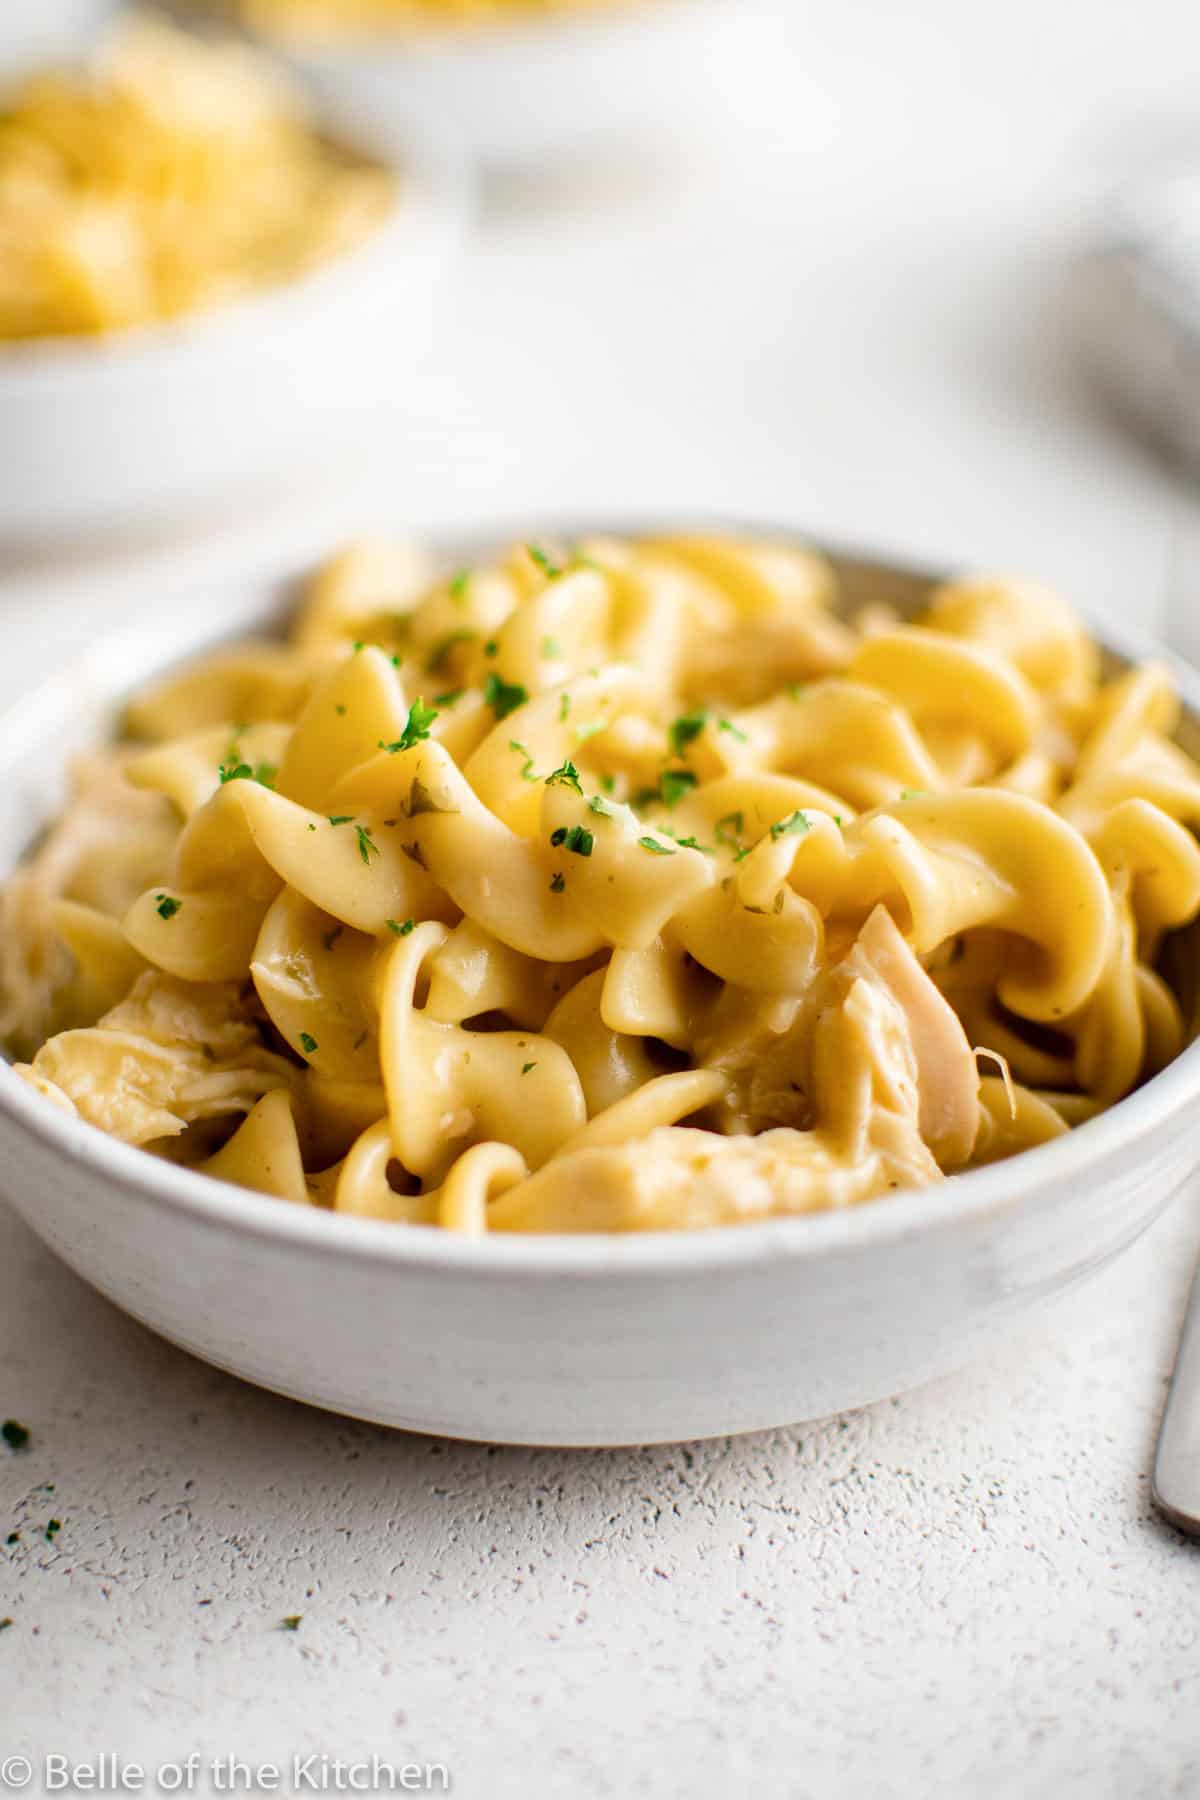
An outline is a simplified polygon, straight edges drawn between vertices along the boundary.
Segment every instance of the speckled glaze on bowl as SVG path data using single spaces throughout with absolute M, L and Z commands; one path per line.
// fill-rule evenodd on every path
M 0 1066 L 0 1188 L 46 1244 L 93 1286 L 157 1332 L 217 1366 L 303 1401 L 393 1426 L 496 1442 L 594 1446 L 678 1440 L 776 1426 L 877 1401 L 960 1366 L 1122 1251 L 1149 1225 L 1200 1163 L 1200 1044 L 1194 1044 L 1170 1067 L 1112 1110 L 1047 1146 L 921 1192 L 891 1196 L 852 1210 L 697 1234 L 461 1240 L 433 1231 L 345 1218 L 260 1197 L 161 1162 L 68 1118 Z M 0 854 L 9 868 L 60 797 L 47 774 L 106 729 L 128 688 L 190 652 L 278 616 L 286 595 L 282 582 L 273 592 L 209 593 L 178 602 L 59 674 L 0 720 Z M 912 611 L 930 579 L 857 559 L 838 558 L 849 602 L 873 595 Z M 1171 665 L 1188 707 L 1193 746 L 1200 735 L 1200 678 L 1155 646 L 1097 628 L 1118 661 L 1156 656 Z M 443 546 L 455 565 L 523 531 L 518 523 Z

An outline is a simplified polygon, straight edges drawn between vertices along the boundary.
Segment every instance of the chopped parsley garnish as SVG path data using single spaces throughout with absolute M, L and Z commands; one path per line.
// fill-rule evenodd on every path
M 486 657 L 491 658 L 495 657 L 498 653 L 499 645 L 498 639 L 493 638 L 488 640 L 484 646 L 484 653 Z
M 387 928 L 395 935 L 399 937 L 405 937 L 411 934 L 415 927 L 415 920 L 410 917 L 401 923 L 391 918 L 386 919 Z
M 712 847 L 700 843 L 694 835 L 683 837 L 676 837 L 675 842 L 682 848 L 694 849 L 705 855 L 712 855 L 716 853 Z
M 5 1540 L 6 1546 L 12 1546 L 17 1544 L 20 1540 L 20 1533 L 15 1530 L 9 1533 Z
M 727 718 L 721 718 L 718 722 L 718 730 L 727 733 L 732 736 L 738 741 L 743 743 L 748 741 L 747 734 Z
M 571 698 L 569 694 L 564 692 L 560 698 L 559 718 L 560 722 L 565 722 L 569 715 L 571 703 Z
M 315 832 L 317 828 L 315 823 L 309 822 L 306 828 L 309 832 Z
M 160 892 L 155 897 L 155 909 L 158 915 L 164 920 L 170 920 L 181 910 L 182 902 L 174 897 Z
M 360 857 L 364 864 L 369 866 L 371 854 L 379 855 L 380 851 L 368 828 L 356 823 L 355 829 Z
M 478 634 L 470 630 L 458 630 L 448 634 L 437 643 L 428 656 L 425 666 L 428 673 L 441 673 L 445 672 L 449 656 L 457 645 L 475 640 Z
M 677 757 L 684 757 L 686 750 L 702 733 L 708 720 L 707 710 L 701 708 L 680 716 L 673 721 L 669 729 L 668 736 L 672 752 Z
M 697 777 L 691 770 L 667 770 L 660 775 L 659 790 L 663 803 L 670 808 L 674 808 L 689 790 L 697 786 Z
M 563 572 L 562 568 L 554 563 L 547 553 L 540 546 L 529 543 L 526 547 L 528 554 L 537 567 L 542 570 L 548 580 L 556 580 Z
M 802 698 L 806 690 L 807 684 L 798 682 L 788 683 L 785 690 L 791 699 L 798 701 Z
M 345 716 L 347 712 L 346 704 L 340 703 L 335 704 L 335 713 L 339 716 Z
M 799 809 L 786 819 L 770 825 L 770 837 L 777 840 L 786 836 L 805 836 L 811 828 L 811 824 L 805 812 Z
M 591 857 L 594 845 L 594 835 L 582 825 L 577 824 L 570 827 L 560 827 L 551 834 L 550 841 L 552 846 L 565 848 L 569 851 L 584 857 Z
M 535 782 L 538 778 L 534 770 L 534 760 L 526 746 L 516 740 L 509 740 L 509 749 L 521 755 L 526 759 L 521 771 L 522 778 L 527 781 Z
M 31 1436 L 29 1429 L 21 1423 L 13 1419 L 8 1419 L 0 1427 L 0 1435 L 11 1451 L 20 1451 L 28 1448 Z
M 47 1523 L 44 1530 L 44 1534 L 46 1541 L 52 1543 L 56 1535 L 61 1531 L 62 1527 L 61 1521 L 56 1518 L 51 1518 Z
M 472 572 L 469 568 L 464 567 L 456 572 L 448 584 L 448 590 L 451 596 L 457 601 L 461 601 L 466 598 Z
M 577 767 L 569 760 L 565 760 L 561 765 L 545 778 L 545 785 L 567 787 L 582 795 L 582 788 Z
M 303 1615 L 287 1615 L 280 1622 L 279 1630 L 287 1632 L 294 1632 L 298 1630 L 302 1621 Z
M 611 774 L 606 774 L 601 777 L 600 782 L 600 786 L 606 794 L 611 795 L 615 792 L 616 784 L 615 776 Z
M 449 709 L 453 707 L 466 691 L 462 688 L 455 688 L 434 697 L 434 703 L 436 707 Z
M 522 1076 L 525 1076 L 537 1067 L 537 1062 L 534 1061 L 524 1064 L 521 1070 Z
M 389 745 L 380 739 L 378 747 L 392 754 L 409 750 L 419 742 L 429 738 L 431 726 L 438 716 L 437 708 L 426 706 L 422 697 L 418 697 L 410 707 L 405 726 L 399 738 Z
M 542 640 L 541 652 L 544 659 L 560 659 L 563 654 L 562 648 L 558 641 L 552 637 L 548 636 Z
M 219 779 L 221 786 L 238 779 L 253 780 L 266 787 L 273 788 L 278 771 L 276 766 L 265 762 L 252 766 L 231 756 L 227 761 L 219 766 Z
M 505 683 L 494 670 L 488 674 L 484 687 L 484 700 L 494 711 L 499 721 L 526 703 L 530 696 L 523 685 Z
M 582 744 L 607 729 L 610 721 L 604 717 L 584 725 L 576 727 L 574 734 L 576 742 Z
M 663 844 L 651 836 L 642 836 L 637 840 L 640 847 L 652 853 L 662 856 L 675 855 L 675 846 Z
M 8 1629 L 12 1627 L 14 1622 L 10 1615 L 0 1619 L 0 1632 Z
M 354 815 L 334 815 L 328 817 L 329 826 L 336 827 L 352 822 Z
M 300 1032 L 300 1043 L 305 1055 L 310 1056 L 319 1050 L 318 1041 L 310 1034 L 306 1032 Z
M 560 893 L 564 891 L 566 883 L 564 874 L 561 872 L 556 872 L 551 881 L 550 886 L 551 891 L 555 893 Z
M 743 812 L 736 811 L 725 815 L 715 823 L 714 832 L 717 842 L 731 848 L 740 849 L 745 828 Z
M 600 796 L 596 795 L 590 797 L 588 801 L 589 810 L 601 816 L 608 817 L 613 817 L 613 810 L 606 800 Z

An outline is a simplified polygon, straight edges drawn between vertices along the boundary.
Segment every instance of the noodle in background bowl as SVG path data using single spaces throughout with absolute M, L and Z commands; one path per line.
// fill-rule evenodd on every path
M 175 319 L 103 335 L 0 341 L 0 543 L 38 544 L 52 537 L 169 524 L 225 503 L 271 497 L 291 478 L 314 474 L 370 436 L 370 423 L 381 407 L 381 372 L 395 393 L 437 328 L 437 307 L 465 238 L 473 196 L 468 166 L 453 134 L 406 112 L 383 123 L 367 108 L 330 102 L 317 109 L 320 128 L 396 172 L 397 204 L 383 224 L 352 249 L 288 283 Z
M 272 1200 L 146 1155 L 60 1112 L 0 1067 L 0 1157 L 4 1192 L 42 1239 L 87 1281 L 154 1330 L 218 1366 L 298 1399 L 389 1425 L 494 1441 L 587 1446 L 666 1441 L 776 1426 L 876 1401 L 965 1364 L 1129 1245 L 1200 1164 L 1194 1117 L 1200 1094 L 1200 1044 L 1195 1044 L 1132 1096 L 1051 1144 L 917 1192 L 879 1198 L 853 1209 L 708 1231 L 611 1237 L 459 1237 L 432 1229 L 378 1223 Z M 130 688 L 195 651 L 278 619 L 289 589 L 283 581 L 271 588 L 182 596 L 60 673 L 0 720 L 0 854 L 10 868 L 58 803 L 65 761 L 111 727 Z M 915 612 L 932 578 L 834 554 L 846 605 L 877 598 Z M 1200 739 L 1200 676 L 1152 645 L 1101 626 L 1094 633 L 1117 663 L 1155 659 L 1168 663 L 1187 710 L 1182 736 L 1194 755 Z M 786 540 L 794 534 L 742 521 L 569 522 L 558 528 L 568 540 L 595 531 L 721 530 Z M 456 567 L 528 531 L 515 521 L 439 547 Z M 1191 968 L 1180 983 L 1186 1014 L 1195 1016 Z

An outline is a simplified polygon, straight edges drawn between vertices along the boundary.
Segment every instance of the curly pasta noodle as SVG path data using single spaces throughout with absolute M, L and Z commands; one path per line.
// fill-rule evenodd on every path
M 225 648 L 135 697 L 122 743 L 79 767 L 73 803 L 4 893 L 3 1029 L 27 1076 L 53 1102 L 117 1137 L 290 1202 L 458 1233 L 677 1230 L 841 1207 L 920 1186 L 1051 1140 L 1116 1101 L 1178 1053 L 1186 1035 L 1178 999 L 1156 968 L 1164 938 L 1200 913 L 1200 769 L 1173 740 L 1179 704 L 1158 668 L 1105 675 L 1096 648 L 1061 601 L 1021 584 L 965 581 L 937 589 L 914 624 L 874 607 L 849 624 L 837 615 L 835 572 L 818 556 L 779 543 L 682 537 L 515 548 L 497 562 L 434 574 L 415 551 L 376 542 L 352 548 L 316 575 L 288 638 Z
M 236 43 L 203 42 L 146 17 L 121 26 L 89 70 L 29 76 L 0 113 L 0 340 L 95 334 L 174 318 L 286 282 L 355 245 L 383 222 L 395 200 L 392 174 L 319 137 L 305 118 L 299 101 L 268 63 Z

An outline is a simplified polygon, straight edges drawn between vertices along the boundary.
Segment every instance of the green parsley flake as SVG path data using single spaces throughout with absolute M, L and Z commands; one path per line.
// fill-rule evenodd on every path
M 462 696 L 465 691 L 462 687 L 444 692 L 434 697 L 434 705 L 439 708 L 451 709 Z
M 691 770 L 668 770 L 661 773 L 658 791 L 663 803 L 669 808 L 674 808 L 689 790 L 697 786 L 697 776 Z
M 391 918 L 386 919 L 387 928 L 395 935 L 399 937 L 405 937 L 411 934 L 415 927 L 415 920 L 410 917 L 401 923 Z
M 673 721 L 669 729 L 668 736 L 672 752 L 677 757 L 684 758 L 687 748 L 702 734 L 708 719 L 707 711 L 701 708 L 680 716 Z
M 606 717 L 575 728 L 574 735 L 577 744 L 582 744 L 607 729 L 610 722 Z
M 725 815 L 717 821 L 714 827 L 714 834 L 718 843 L 730 848 L 741 849 L 745 827 L 744 816 L 740 810 Z
M 380 739 L 378 747 L 392 754 L 412 749 L 419 742 L 429 738 L 431 726 L 438 716 L 437 708 L 426 706 L 423 697 L 418 697 L 410 707 L 405 726 L 399 739 L 389 744 Z
M 182 901 L 164 893 L 158 893 L 155 897 L 155 910 L 163 920 L 170 920 L 181 910 Z
M 521 1073 L 524 1077 L 538 1066 L 536 1060 L 523 1065 Z
M 11 1546 L 16 1545 L 20 1540 L 20 1533 L 14 1530 L 8 1534 L 5 1540 L 6 1545 Z
M 300 1044 L 306 1056 L 310 1056 L 318 1050 L 319 1046 L 316 1039 L 306 1032 L 300 1032 Z
M 302 1622 L 303 1615 L 287 1615 L 280 1621 L 279 1630 L 287 1632 L 297 1632 Z
M 545 778 L 545 785 L 569 787 L 582 796 L 582 788 L 577 767 L 569 760 L 565 760 L 561 765 Z
M 550 886 L 551 891 L 555 893 L 560 893 L 564 891 L 566 883 L 565 876 L 562 872 L 556 872 L 551 881 Z
M 607 774 L 600 778 L 600 785 L 602 789 L 606 794 L 611 795 L 615 793 L 616 783 L 615 775 Z
M 785 819 L 770 826 L 770 837 L 777 840 L 786 836 L 804 836 L 811 830 L 811 824 L 804 811 L 798 810 Z
M 544 659 L 560 659 L 563 654 L 562 648 L 558 641 L 552 637 L 548 636 L 542 640 L 541 652 Z
M 569 694 L 564 692 L 560 697 L 559 718 L 560 722 L 565 722 L 569 715 L 571 704 L 571 698 Z
M 527 691 L 522 685 L 505 683 L 495 671 L 490 671 L 487 677 L 484 688 L 484 700 L 494 711 L 498 720 L 503 719 L 526 703 L 530 699 Z
M 44 1534 L 46 1541 L 52 1543 L 57 1534 L 62 1530 L 62 1522 L 57 1518 L 51 1518 L 47 1523 L 44 1530 Z
M 551 834 L 550 841 L 553 847 L 561 847 L 586 858 L 592 855 L 594 844 L 593 834 L 581 825 L 576 824 L 570 827 L 560 827 Z
M 804 696 L 807 684 L 798 682 L 787 684 L 785 691 L 792 700 L 798 701 Z
M 652 853 L 662 856 L 674 855 L 677 848 L 673 845 L 664 845 L 654 838 L 649 836 L 642 836 L 637 840 L 640 847 Z
M 509 740 L 509 749 L 524 757 L 525 761 L 521 771 L 522 779 L 532 782 L 539 780 L 534 770 L 534 760 L 526 746 L 516 740 Z
M 613 809 L 606 800 L 596 794 L 588 799 L 588 807 L 592 812 L 605 817 L 614 817 Z
M 353 815 L 334 815 L 328 817 L 328 822 L 331 827 L 339 827 L 353 821 Z
M 493 658 L 498 654 L 499 646 L 498 639 L 493 638 L 488 640 L 484 646 L 484 653 L 486 657 Z
M 473 641 L 479 634 L 470 630 L 458 630 L 448 634 L 435 645 L 426 661 L 425 667 L 428 673 L 444 673 L 450 656 L 455 647 L 461 644 Z
M 718 722 L 718 730 L 727 733 L 732 736 L 738 741 L 743 743 L 748 741 L 747 734 L 730 720 L 722 717 Z
M 4 1631 L 12 1627 L 14 1622 L 11 1617 L 7 1616 L 0 1620 L 0 1632 Z
M 341 703 L 335 704 L 335 713 L 339 716 L 345 716 L 347 712 L 347 708 L 345 704 Z
M 219 766 L 219 779 L 221 786 L 235 780 L 253 780 L 266 787 L 273 788 L 278 771 L 276 766 L 265 762 L 254 767 L 231 756 L 227 761 Z
M 472 572 L 469 568 L 464 567 L 457 571 L 448 584 L 448 590 L 453 599 L 460 602 L 466 598 Z
M 0 1427 L 0 1435 L 11 1451 L 19 1451 L 27 1449 L 31 1438 L 31 1433 L 25 1425 L 13 1419 L 7 1419 Z
M 371 854 L 379 855 L 380 851 L 371 834 L 369 829 L 360 824 L 355 824 L 355 829 L 360 857 L 364 864 L 369 866 Z
M 563 572 L 562 568 L 554 563 L 543 548 L 534 544 L 529 544 L 525 547 L 531 559 L 550 581 L 557 579 Z

